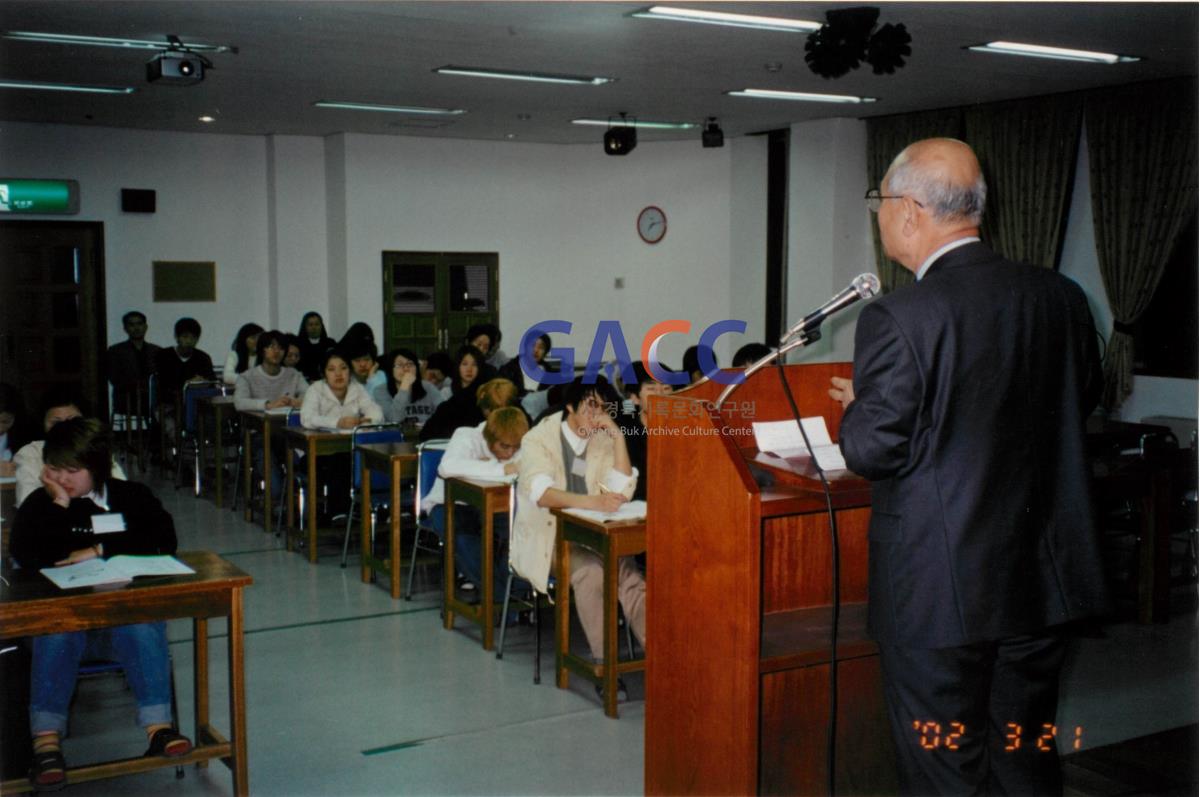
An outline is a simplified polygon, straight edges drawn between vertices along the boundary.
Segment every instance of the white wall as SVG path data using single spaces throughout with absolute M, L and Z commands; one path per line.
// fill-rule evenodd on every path
M 730 318 L 745 321 L 747 325 L 746 342 L 763 342 L 766 313 L 766 261 L 768 140 L 765 135 L 726 139 L 726 146 L 731 152 L 730 251 Z M 733 345 L 729 359 L 720 358 L 721 365 L 728 365 L 738 345 Z
M 304 312 L 315 310 L 328 320 L 328 247 L 324 140 L 314 137 L 272 136 L 267 138 L 271 237 L 271 305 L 269 315 L 270 326 L 295 333 Z
M 620 320 L 631 355 L 638 359 L 641 340 L 648 328 L 662 319 L 679 318 L 692 321 L 692 336 L 668 336 L 660 350 L 667 364 L 676 364 L 707 325 L 730 316 L 730 148 L 702 149 L 698 142 L 642 143 L 627 157 L 604 156 L 601 146 L 561 146 L 359 135 L 347 135 L 345 139 L 346 264 L 351 316 L 381 332 L 380 253 L 385 250 L 499 252 L 501 319 L 505 350 L 513 355 L 526 328 L 545 319 L 564 319 L 575 324 L 571 336 L 555 335 L 554 346 L 574 346 L 578 362 L 587 356 L 599 320 Z M 668 218 L 668 234 L 658 245 L 647 245 L 636 235 L 635 220 L 642 207 L 653 204 L 663 208 Z M 740 339 L 722 338 L 725 361 Z M 613 287 L 617 277 L 624 278 L 624 289 Z
M 184 315 L 195 317 L 204 328 L 201 345 L 220 365 L 241 322 L 263 318 L 268 294 L 268 229 L 264 138 L 255 137 L 170 133 L 73 126 L 6 123 L 0 128 L 0 175 L 74 179 L 80 181 L 80 214 L 56 219 L 104 222 L 108 337 L 111 343 L 124 339 L 120 319 L 125 310 L 137 308 L 147 313 L 151 341 L 172 344 L 174 321 Z M 217 303 L 152 303 L 152 264 L 154 260 L 216 261 Z M 120 188 L 156 189 L 156 214 L 127 214 L 120 211 Z
M 866 126 L 860 119 L 830 119 L 792 125 L 790 140 L 788 274 L 787 320 L 792 324 L 849 284 L 855 275 L 874 270 L 869 215 L 861 198 L 866 189 Z M 853 359 L 854 322 L 862 306 L 853 307 L 824 322 L 821 341 L 791 355 L 789 362 L 843 361 Z

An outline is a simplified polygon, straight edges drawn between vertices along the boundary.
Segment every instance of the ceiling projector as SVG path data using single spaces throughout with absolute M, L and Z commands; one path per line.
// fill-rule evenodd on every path
M 168 50 L 155 55 L 147 64 L 147 81 L 152 82 L 160 82 L 172 85 L 192 85 L 198 83 L 204 79 L 205 64 L 202 58 L 191 52 Z

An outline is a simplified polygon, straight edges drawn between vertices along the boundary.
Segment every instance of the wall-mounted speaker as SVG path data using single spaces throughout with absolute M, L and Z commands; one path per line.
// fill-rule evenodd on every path
M 121 188 L 121 211 L 129 213 L 154 213 L 156 209 L 156 191 L 147 189 L 133 189 Z

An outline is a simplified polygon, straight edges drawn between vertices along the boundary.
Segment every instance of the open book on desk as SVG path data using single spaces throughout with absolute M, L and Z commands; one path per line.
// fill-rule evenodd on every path
M 95 558 L 72 565 L 40 569 L 40 572 L 60 588 L 65 589 L 123 583 L 140 576 L 186 575 L 195 572 L 192 568 L 171 556 L 147 556 L 120 555 L 107 559 Z
M 566 513 L 582 518 L 602 523 L 607 522 L 631 520 L 644 520 L 647 513 L 647 505 L 645 500 L 633 500 L 622 504 L 615 512 L 605 512 L 580 508 L 570 508 L 562 510 Z

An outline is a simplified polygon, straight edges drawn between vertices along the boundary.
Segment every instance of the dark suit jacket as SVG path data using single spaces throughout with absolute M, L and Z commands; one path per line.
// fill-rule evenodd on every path
M 1102 382 L 1093 324 L 1084 294 L 1075 283 L 1050 270 L 1005 261 L 980 243 L 969 243 L 940 257 L 920 282 L 882 297 L 864 308 L 857 323 L 854 368 L 855 401 L 846 409 L 839 438 L 849 468 L 872 481 L 872 517 L 869 529 L 869 626 L 880 643 L 926 648 L 947 647 L 1017 635 L 1104 612 L 1107 599 L 1089 495 L 1089 475 L 1084 448 L 1084 421 L 1097 402 Z
M 186 362 L 180 359 L 174 347 L 165 347 L 158 352 L 156 360 L 158 379 L 158 402 L 172 407 L 181 392 L 185 383 L 197 376 L 210 381 L 216 378 L 211 358 L 207 353 L 199 349 L 194 349 L 192 354 Z
M 108 512 L 123 514 L 126 531 L 96 535 L 82 530 L 91 528 L 90 516 L 106 511 L 88 499 L 73 499 L 65 509 L 56 505 L 43 487 L 35 491 L 21 504 L 14 522 L 11 543 L 11 555 L 23 568 L 32 569 L 51 567 L 74 551 L 98 543 L 103 543 L 105 558 L 120 554 L 150 555 L 175 553 L 177 542 L 172 518 L 149 488 L 139 483 L 115 479 L 108 479 Z

